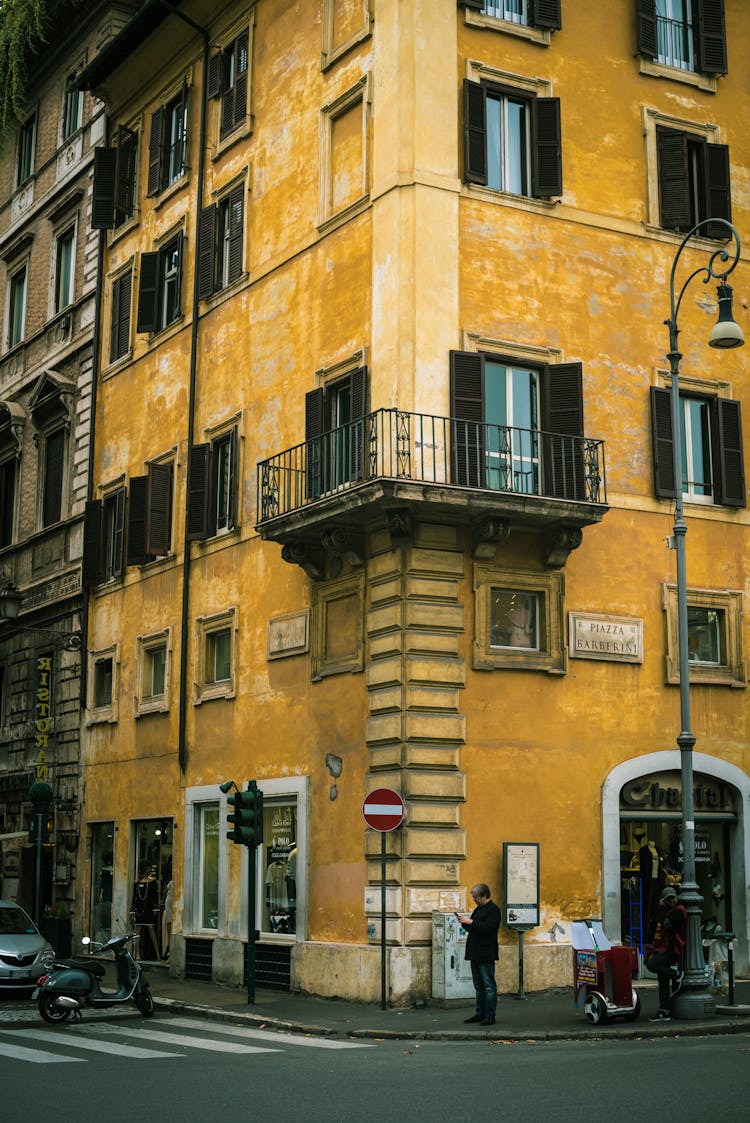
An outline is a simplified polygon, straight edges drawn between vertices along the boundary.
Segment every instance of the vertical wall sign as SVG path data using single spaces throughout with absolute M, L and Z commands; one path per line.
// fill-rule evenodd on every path
M 35 777 L 37 781 L 48 781 L 50 740 L 52 717 L 52 691 L 53 657 L 50 652 L 38 656 L 36 660 L 35 717 L 35 755 L 34 759 Z

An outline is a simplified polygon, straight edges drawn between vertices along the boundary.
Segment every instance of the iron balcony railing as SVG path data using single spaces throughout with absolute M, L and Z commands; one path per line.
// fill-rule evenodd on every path
M 664 64 L 676 68 L 692 71 L 694 67 L 693 48 L 693 29 L 691 24 L 684 20 L 676 20 L 657 15 L 656 19 L 658 51 L 658 60 Z
M 566 500 L 582 503 L 606 504 L 604 448 L 601 440 L 408 412 L 394 409 L 381 409 L 261 461 L 258 465 L 258 525 L 375 479 L 391 479 Z

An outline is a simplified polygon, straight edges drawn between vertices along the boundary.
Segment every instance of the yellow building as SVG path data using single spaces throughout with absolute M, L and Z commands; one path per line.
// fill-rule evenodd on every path
M 568 984 L 572 919 L 600 915 L 611 938 L 642 945 L 654 888 L 679 874 L 680 767 L 676 618 L 668 347 L 670 269 L 685 233 L 708 218 L 681 255 L 679 284 L 717 258 L 729 227 L 747 228 L 749 29 L 741 0 L 695 5 L 683 25 L 652 5 L 476 0 L 266 0 L 218 5 L 186 0 L 171 8 L 149 2 L 79 79 L 108 105 L 109 141 L 97 152 L 91 213 L 105 240 L 92 497 L 85 527 L 89 611 L 84 816 L 89 833 L 80 924 L 93 923 L 112 886 L 115 918 L 136 912 L 152 954 L 165 951 L 164 900 L 172 881 L 171 970 L 241 983 L 248 918 L 246 851 L 226 840 L 224 781 L 256 780 L 265 797 L 264 844 L 257 850 L 257 983 L 373 1000 L 379 991 L 381 834 L 364 828 L 362 802 L 373 788 L 396 789 L 407 803 L 406 824 L 386 836 L 388 995 L 395 1003 L 430 997 L 433 910 L 467 906 L 471 884 L 486 880 L 501 898 L 503 843 L 539 844 L 539 910 L 526 937 L 526 986 Z M 748 359 L 707 350 L 717 308 L 714 285 L 693 282 L 680 306 L 693 717 L 698 869 L 705 910 L 740 933 L 738 956 L 746 966 L 750 845 L 744 602 L 748 576 L 741 411 Z M 518 938 L 511 923 L 501 929 L 500 989 L 516 988 Z M 736 317 L 747 333 L 750 275 L 745 254 L 733 274 Z

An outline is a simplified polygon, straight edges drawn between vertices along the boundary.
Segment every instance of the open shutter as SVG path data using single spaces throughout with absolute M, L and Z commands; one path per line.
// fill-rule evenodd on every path
M 146 550 L 149 555 L 166 556 L 170 550 L 172 479 L 172 465 L 154 464 L 149 466 L 146 535 Z
M 215 253 L 217 210 L 216 203 L 202 209 L 200 224 L 198 257 L 199 283 L 199 298 L 204 299 L 211 295 L 215 288 Z
M 534 127 L 533 163 L 532 173 L 534 197 L 560 196 L 562 192 L 562 167 L 560 105 L 560 98 L 537 98 L 532 100 Z
M 464 106 L 464 182 L 487 185 L 486 115 L 485 90 L 481 85 L 466 79 L 463 86 Z
M 91 224 L 93 229 L 111 229 L 114 224 L 115 190 L 117 153 L 115 148 L 95 147 L 94 153 L 92 204 L 92 213 Z
M 212 100 L 218 97 L 221 92 L 222 62 L 223 52 L 218 52 L 210 57 L 208 65 L 206 96 L 208 100 Z
M 238 439 L 237 430 L 233 429 L 230 434 L 230 470 L 228 504 L 228 529 L 238 526 L 238 496 L 239 486 Z
M 715 415 L 716 419 L 717 453 L 715 457 L 715 482 L 716 501 L 722 505 L 734 507 L 743 507 L 747 505 L 745 483 L 740 401 L 718 398 L 716 402 Z
M 209 443 L 193 445 L 190 451 L 188 474 L 187 540 L 192 541 L 203 540 L 209 537 L 209 501 L 211 477 L 211 454 L 212 448 Z
M 364 476 L 364 463 L 365 437 L 364 433 L 367 378 L 367 367 L 361 367 L 351 373 L 351 477 L 352 481 L 362 480 Z
M 582 439 L 584 435 L 582 363 L 551 364 L 545 369 L 543 377 L 543 446 L 544 494 L 579 502 L 587 500 Z
M 306 393 L 305 404 L 305 440 L 306 454 L 305 465 L 307 500 L 317 499 L 322 491 L 322 452 L 324 421 L 324 392 L 322 387 Z
M 661 224 L 664 229 L 685 231 L 691 228 L 691 211 L 690 206 L 687 138 L 686 134 L 670 130 L 657 129 L 657 139 Z
M 529 21 L 531 26 L 548 29 L 558 29 L 562 28 L 561 15 L 561 0 L 529 0 Z
M 130 311 L 132 288 L 132 270 L 128 271 L 114 282 L 112 290 L 112 298 L 110 344 L 110 363 L 121 357 L 127 352 L 129 345 Z
M 124 217 L 130 217 L 134 213 L 135 197 L 135 178 L 137 143 L 137 134 L 121 125 L 118 132 L 115 192 L 115 209 Z
M 101 581 L 100 543 L 103 503 L 99 499 L 86 501 L 84 513 L 83 540 L 82 575 L 82 584 L 84 588 L 91 588 Z
M 175 167 L 184 170 L 187 153 L 187 110 L 188 88 L 186 79 L 183 79 L 183 83 L 181 91 L 178 122 L 178 136 L 175 141 Z
M 137 333 L 153 333 L 157 327 L 158 305 L 158 286 L 159 260 L 160 256 L 158 252 L 142 253 L 140 261 L 140 279 L 137 316 Z
M 651 387 L 650 393 L 651 399 L 652 441 L 654 472 L 654 487 L 656 496 L 660 498 L 676 498 L 673 456 L 673 433 L 671 413 L 671 393 L 667 388 Z
M 694 0 L 694 36 L 697 70 L 707 74 L 727 74 L 727 57 L 724 8 L 724 0 Z
M 636 0 L 637 42 L 637 50 L 639 54 L 651 59 L 657 58 L 658 52 L 657 23 L 655 0 Z
M 228 253 L 228 283 L 232 282 L 241 276 L 242 272 L 243 246 L 243 237 L 244 225 L 243 221 L 244 207 L 244 184 L 238 184 L 230 193 L 228 203 L 229 238 Z
M 146 548 L 146 529 L 148 480 L 147 476 L 131 477 L 129 491 L 128 514 L 127 555 L 127 566 L 142 565 L 148 560 Z
M 153 112 L 151 119 L 151 129 L 149 143 L 149 158 L 147 192 L 147 196 L 154 196 L 160 191 L 161 187 L 164 150 L 164 129 L 165 115 L 164 108 L 160 107 Z
M 453 441 L 452 454 L 452 482 L 471 487 L 484 487 L 485 468 L 484 387 L 484 356 L 475 352 L 450 351 L 450 412 Z
M 721 218 L 731 223 L 731 199 L 728 145 L 707 143 L 705 147 L 706 159 L 707 203 L 707 218 Z M 705 228 L 707 236 L 725 240 L 728 235 L 726 227 L 716 224 L 710 224 Z
M 111 577 L 121 577 L 124 571 L 125 508 L 126 493 L 124 487 L 118 489 L 113 498 L 114 506 Z
M 222 137 L 232 130 L 235 117 L 234 112 L 236 88 L 236 52 L 237 46 L 236 42 L 222 53 L 221 74 L 221 90 L 222 94 L 220 134 Z M 232 79 L 233 61 L 235 69 L 234 82 Z
M 176 270 L 176 284 L 175 303 L 176 315 L 179 315 L 181 311 L 182 265 L 183 261 L 183 248 L 184 236 L 181 230 L 176 236 L 176 255 L 177 259 Z
M 236 41 L 235 50 L 235 81 L 233 115 L 233 126 L 237 126 L 244 121 L 247 111 L 248 71 L 249 35 L 246 30 Z

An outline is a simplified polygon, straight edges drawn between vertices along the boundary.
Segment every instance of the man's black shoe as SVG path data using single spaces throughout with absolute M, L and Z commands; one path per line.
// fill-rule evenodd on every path
M 464 1020 L 464 1024 L 469 1024 L 482 1023 L 483 1019 L 482 1015 L 475 1015 Z
M 495 1017 L 487 1018 L 480 1021 L 480 1026 L 489 1026 L 495 1024 Z

